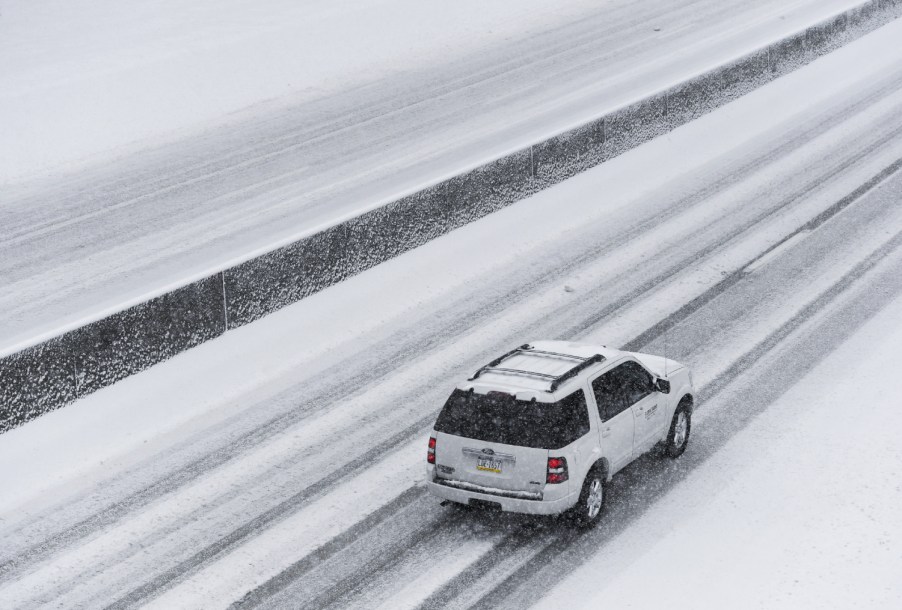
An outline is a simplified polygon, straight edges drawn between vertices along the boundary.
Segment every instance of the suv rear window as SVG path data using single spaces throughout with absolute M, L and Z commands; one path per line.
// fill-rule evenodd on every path
M 589 432 L 589 421 L 584 393 L 581 389 L 555 403 L 546 403 L 516 400 L 514 396 L 499 392 L 491 392 L 485 395 L 455 389 L 439 415 L 435 427 L 436 431 L 472 439 L 526 447 L 548 449 L 560 449 Z

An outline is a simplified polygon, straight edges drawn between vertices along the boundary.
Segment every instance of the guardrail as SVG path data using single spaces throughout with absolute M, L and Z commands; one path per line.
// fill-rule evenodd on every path
M 694 119 L 873 30 L 902 14 L 902 0 L 870 0 L 805 30 L 671 88 L 601 116 L 595 120 L 349 220 L 301 240 L 1 359 L 0 364 L 0 433 L 21 424 L 238 327 L 248 323 L 599 164 Z

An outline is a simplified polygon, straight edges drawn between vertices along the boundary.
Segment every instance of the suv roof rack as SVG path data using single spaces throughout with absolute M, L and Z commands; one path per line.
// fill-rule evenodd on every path
M 549 392 L 553 392 L 565 381 L 577 375 L 582 371 L 595 364 L 604 361 L 605 357 L 600 354 L 596 354 L 588 358 L 584 358 L 582 362 L 556 378 L 551 384 Z
M 477 370 L 469 379 L 471 381 L 476 379 L 486 372 L 534 377 L 551 381 L 550 386 L 547 392 L 554 392 L 565 381 L 574 377 L 587 368 L 606 359 L 599 353 L 586 358 L 569 354 L 533 349 L 531 345 L 525 344 L 499 357 Z M 574 367 L 557 376 L 533 371 L 498 367 L 503 361 L 517 354 L 526 352 L 540 355 L 572 360 L 579 362 Z

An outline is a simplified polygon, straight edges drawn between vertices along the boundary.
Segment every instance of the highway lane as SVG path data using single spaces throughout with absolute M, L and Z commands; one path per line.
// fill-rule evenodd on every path
M 809 1 L 748 3 L 683 0 L 677 3 L 607 3 L 592 17 L 526 40 L 512 41 L 494 51 L 434 68 L 427 74 L 411 74 L 263 116 L 253 116 L 219 130 L 67 176 L 54 177 L 27 184 L 5 186 L 0 211 L 0 282 L 0 306 L 7 313 L 0 322 L 1 348 L 192 275 L 220 267 L 246 253 L 432 179 L 568 121 L 590 109 L 608 108 L 633 98 L 704 59 L 708 61 L 743 36 L 752 41 L 806 11 L 830 11 L 832 6 Z
M 593 552 L 601 552 L 614 535 L 634 522 L 652 502 L 677 485 L 695 466 L 713 454 L 827 354 L 902 291 L 902 283 L 898 279 L 902 270 L 902 232 L 890 233 L 890 239 L 842 275 L 796 313 L 784 307 L 799 289 L 798 273 L 814 271 L 813 258 L 818 258 L 825 269 L 838 261 L 826 254 L 840 240 L 851 236 L 838 224 L 824 226 L 824 233 L 809 237 L 821 243 L 803 243 L 772 264 L 766 272 L 754 273 L 681 323 L 673 326 L 667 333 L 668 352 L 681 359 L 710 362 L 710 347 L 716 337 L 719 349 L 738 343 L 745 351 L 739 358 L 714 360 L 719 371 L 699 390 L 699 407 L 694 429 L 698 446 L 687 464 L 668 465 L 650 455 L 625 472 L 611 492 L 621 494 L 610 509 L 611 523 L 586 537 L 554 529 L 542 534 L 516 532 L 517 552 L 491 552 L 433 593 L 423 607 L 522 607 L 554 582 L 555 576 L 548 573 L 547 566 L 572 567 Z M 883 197 L 887 206 L 895 206 L 902 191 L 899 176 L 871 201 Z M 882 229 L 884 206 L 869 221 Z M 643 349 L 662 350 L 663 335 Z M 764 332 L 749 333 L 745 326 L 754 323 Z M 780 319 L 777 323 L 763 312 L 768 309 Z
M 155 599 L 161 606 L 199 594 L 197 584 L 232 574 L 225 565 L 295 518 L 317 521 L 337 489 L 353 485 L 411 446 L 418 457 L 422 438 L 453 380 L 525 336 L 595 337 L 611 344 L 661 351 L 655 341 L 667 328 L 668 354 L 695 366 L 698 383 L 712 389 L 758 344 L 768 347 L 752 361 L 765 360 L 799 323 L 836 302 L 820 296 L 864 274 L 858 263 L 882 259 L 881 244 L 891 243 L 902 222 L 883 181 L 902 156 L 897 132 L 902 128 L 898 73 L 834 101 L 791 127 L 778 125 L 689 181 L 695 188 L 670 184 L 617 214 L 537 245 L 533 258 L 475 273 L 467 291 L 425 308 L 317 376 L 301 374 L 284 393 L 173 448 L 61 505 L 34 514 L 3 531 L 0 598 L 21 607 L 44 603 L 127 606 Z M 444 581 L 436 575 L 432 600 L 459 604 L 515 597 L 531 586 L 533 571 L 561 531 L 546 524 L 452 516 L 403 480 L 387 487 L 383 504 L 308 552 L 279 548 L 247 599 L 248 604 L 310 602 L 311 606 L 364 604 L 403 591 L 404 575 L 416 574 L 424 541 L 455 558 Z M 752 274 L 743 270 L 764 252 L 797 232 L 805 237 L 796 247 Z M 708 391 L 712 414 L 719 394 Z M 561 289 L 563 281 L 573 282 L 573 293 Z M 558 554 L 580 555 L 565 545 Z M 241 597 L 245 580 L 234 578 Z M 417 459 L 410 466 L 418 475 L 422 466 Z M 626 478 L 640 488 L 642 476 Z M 232 589 L 214 589 L 228 599 Z
M 543 519 L 465 511 L 454 507 L 440 508 L 429 495 L 408 498 L 379 525 L 347 542 L 344 552 L 333 552 L 316 564 L 302 563 L 245 598 L 237 607 L 378 607 L 404 607 L 441 608 L 527 607 L 566 573 L 632 524 L 656 500 L 679 483 L 693 468 L 715 452 L 835 347 L 902 291 L 902 216 L 895 209 L 902 194 L 902 178 L 896 166 L 891 178 L 815 229 L 784 254 L 760 269 L 740 272 L 742 278 L 689 314 L 667 325 L 667 355 L 696 366 L 696 378 L 701 380 L 693 450 L 674 464 L 648 455 L 619 475 L 612 486 L 607 521 L 591 533 L 573 532 L 564 524 Z M 665 349 L 663 332 L 631 347 L 658 353 Z M 603 326 L 576 335 L 596 339 L 607 334 Z M 734 352 L 733 359 L 711 355 L 711 345 Z M 396 531 L 404 531 L 403 554 L 389 545 L 397 541 Z

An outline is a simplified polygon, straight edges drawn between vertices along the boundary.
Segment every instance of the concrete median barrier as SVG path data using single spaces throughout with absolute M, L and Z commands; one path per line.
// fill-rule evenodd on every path
M 218 274 L 139 304 L 76 329 L 63 335 L 13 354 L 0 361 L 0 431 L 5 431 L 50 410 L 69 404 L 78 398 L 116 382 L 221 334 L 225 331 L 222 276 Z

